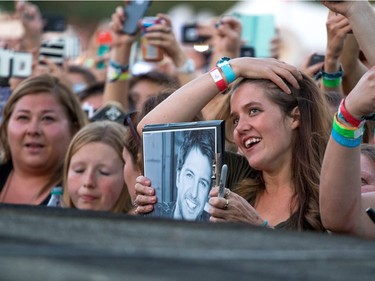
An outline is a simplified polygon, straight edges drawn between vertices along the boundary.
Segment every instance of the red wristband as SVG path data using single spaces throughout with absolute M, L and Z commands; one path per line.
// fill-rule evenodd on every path
M 341 114 L 345 121 L 346 121 L 351 125 L 354 127 L 359 127 L 363 121 L 364 120 L 359 120 L 350 114 L 347 110 L 345 106 L 345 99 L 343 99 L 340 104 L 339 109 L 339 113 L 341 113 Z
M 224 91 L 227 87 L 227 85 L 222 76 L 218 68 L 215 68 L 210 71 L 210 74 L 219 90 L 222 91 Z

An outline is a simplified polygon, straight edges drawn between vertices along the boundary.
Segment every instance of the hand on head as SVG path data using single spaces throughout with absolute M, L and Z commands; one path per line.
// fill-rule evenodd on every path
M 295 88 L 299 89 L 298 80 L 303 80 L 302 75 L 296 67 L 275 59 L 262 59 L 254 58 L 245 57 L 241 58 L 231 59 L 231 65 L 236 75 L 246 78 L 261 79 L 268 79 L 272 81 L 286 93 L 290 95 L 291 91 L 288 86 L 283 80 L 284 79 L 290 83 Z

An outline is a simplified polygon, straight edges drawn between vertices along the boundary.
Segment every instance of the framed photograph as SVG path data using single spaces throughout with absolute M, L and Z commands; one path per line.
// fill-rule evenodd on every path
M 224 120 L 213 120 L 207 121 L 146 125 L 143 130 L 143 144 L 144 170 L 145 176 L 151 180 L 153 186 L 156 190 L 158 202 L 154 207 L 154 211 L 146 216 L 170 218 L 180 220 L 188 220 L 207 221 L 210 215 L 206 212 L 209 196 L 209 192 L 212 187 L 216 185 L 217 181 L 220 177 L 219 172 L 222 164 L 225 139 L 224 132 Z

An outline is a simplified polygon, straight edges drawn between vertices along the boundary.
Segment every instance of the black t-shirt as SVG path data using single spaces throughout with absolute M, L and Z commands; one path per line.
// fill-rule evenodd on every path
M 8 162 L 0 165 L 0 192 L 1 192 L 5 185 L 10 174 L 13 169 L 13 166 L 11 161 Z M 39 205 L 47 205 L 48 201 L 49 203 L 50 196 L 49 194 Z

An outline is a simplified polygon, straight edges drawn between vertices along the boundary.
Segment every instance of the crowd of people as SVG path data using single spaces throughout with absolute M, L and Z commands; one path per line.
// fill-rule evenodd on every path
M 323 62 L 311 64 L 311 53 L 300 67 L 278 60 L 277 44 L 282 40 L 277 32 L 269 47 L 273 58 L 240 57 L 242 23 L 232 15 L 209 20 L 208 53 L 200 53 L 177 39 L 170 16 L 157 13 L 155 24 L 133 34 L 123 33 L 123 27 L 127 20 L 123 7 L 117 7 L 111 16 L 110 22 L 99 30 L 111 38 L 107 53 L 101 56 L 94 50 L 82 50 L 81 59 L 66 59 L 62 65 L 57 65 L 50 57 L 40 57 L 40 44 L 47 38 L 43 31 L 40 11 L 36 5 L 28 2 L 16 2 L 15 16 L 24 26 L 24 35 L 16 40 L 0 39 L 2 49 L 33 54 L 32 74 L 27 77 L 10 76 L 6 84 L 11 93 L 3 108 L 0 129 L 0 204 L 47 205 L 52 187 L 63 185 L 64 207 L 90 210 L 116 212 L 140 216 L 166 216 L 173 219 L 241 222 L 261 227 L 327 233 L 342 233 L 375 239 L 375 223 L 368 214 L 375 206 L 375 146 L 374 142 L 375 100 L 374 80 L 375 76 L 375 34 L 371 31 L 375 24 L 375 12 L 368 1 L 321 1 L 327 8 L 327 46 Z M 142 139 L 143 129 L 146 125 L 211 120 L 225 120 L 225 150 L 222 158 L 228 169 L 228 180 L 224 183 L 225 189 L 221 192 L 218 180 L 212 180 L 214 154 L 212 134 L 202 131 L 192 131 L 186 135 L 176 156 L 175 185 L 178 191 L 173 201 L 164 203 L 158 197 L 152 181 L 144 175 Z M 140 52 L 139 37 L 164 55 L 156 62 L 143 61 L 141 56 L 133 63 L 134 51 Z

